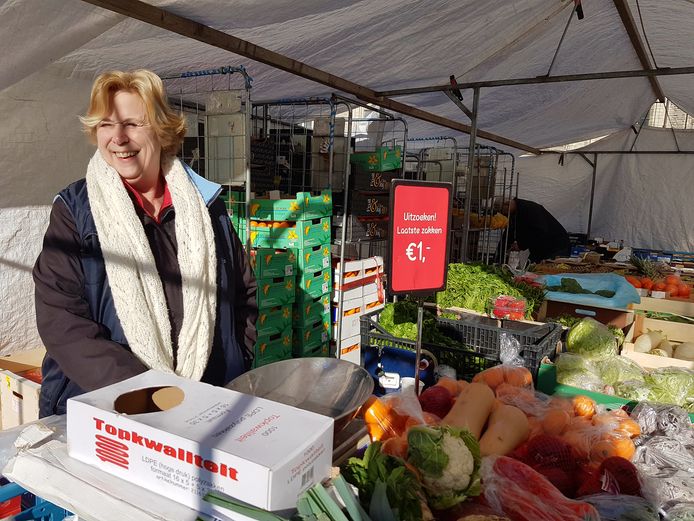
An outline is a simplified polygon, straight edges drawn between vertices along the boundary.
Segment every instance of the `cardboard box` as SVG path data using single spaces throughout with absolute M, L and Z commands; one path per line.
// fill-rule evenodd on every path
M 324 321 L 319 321 L 308 327 L 302 328 L 294 328 L 293 335 L 293 347 L 292 352 L 294 357 L 317 356 L 327 356 L 330 338 L 330 322 L 329 315 L 326 316 Z
M 313 120 L 313 136 L 330 136 L 330 128 L 331 118 L 327 117 L 318 117 Z M 345 130 L 345 118 L 337 117 L 333 121 L 333 136 L 344 136 Z
M 6 357 L 0 357 L 0 429 L 6 429 L 37 420 L 39 416 L 40 378 L 40 368 L 46 352 L 44 348 L 39 348 L 20 352 Z
M 257 298 L 258 306 L 261 309 L 287 305 L 293 303 L 295 299 L 295 284 L 294 277 L 283 277 L 285 278 L 265 279 L 258 280 Z
M 363 313 L 367 313 L 375 311 L 381 309 L 385 306 L 385 296 L 384 292 L 377 292 L 375 293 L 370 293 L 369 295 L 365 295 L 362 300 L 363 301 L 362 306 Z
M 213 509 L 201 500 L 208 491 L 214 489 L 261 508 L 275 510 L 294 508 L 298 497 L 307 488 L 329 476 L 332 454 L 333 419 L 286 405 L 156 371 L 149 371 L 130 379 L 68 400 L 67 435 L 69 456 L 179 502 L 196 510 L 212 513 Z
M 288 359 L 292 357 L 292 343 L 293 331 L 290 324 L 283 331 L 265 335 L 259 334 L 254 349 L 254 353 L 253 368 L 259 367 L 265 365 L 278 361 Z
M 678 367 L 694 369 L 694 361 L 689 361 L 637 352 L 634 349 L 634 342 L 643 332 L 652 331 L 662 331 L 671 343 L 678 344 L 684 342 L 694 342 L 694 323 L 690 324 L 672 322 L 644 317 L 643 315 L 637 314 L 634 322 L 627 331 L 621 355 L 633 360 L 646 369 L 650 369 L 666 367 Z
M 317 298 L 323 295 L 330 293 L 332 287 L 331 280 L 331 270 L 328 268 L 313 272 L 305 272 L 297 276 L 297 280 L 296 284 L 297 288 L 297 293 L 302 295 L 303 299 L 310 298 Z
M 340 358 L 343 360 L 349 361 L 358 365 L 361 365 L 361 339 L 360 335 L 356 335 L 341 341 Z
M 590 317 L 603 324 L 616 326 L 621 329 L 631 324 L 634 320 L 634 314 L 632 310 L 628 310 L 596 307 L 549 300 L 545 300 L 540 308 L 538 312 L 538 321 L 545 321 L 546 318 L 552 318 L 564 315 L 571 315 L 579 318 Z
M 272 335 L 283 331 L 288 327 L 292 326 L 293 305 L 286 305 L 276 307 L 259 309 L 258 317 L 256 323 L 256 328 L 258 337 Z
M 257 198 L 250 201 L 250 216 L 253 220 L 276 221 L 286 221 L 309 220 L 332 215 L 332 194 L 330 190 L 322 190 L 318 195 L 310 192 L 299 192 L 295 195 L 275 199 L 269 198 Z
M 251 250 L 250 262 L 256 278 L 260 279 L 291 276 L 296 274 L 296 267 L 297 261 L 295 252 L 290 251 L 278 250 L 271 248 L 259 248 Z
M 330 311 L 330 295 L 328 294 L 313 298 L 305 295 L 302 292 L 297 298 L 293 313 L 293 318 L 292 323 L 294 327 L 305 327 L 319 320 L 324 320 L 325 315 L 329 315 Z
M 340 265 L 339 261 L 334 263 L 334 277 L 335 285 L 338 289 L 342 286 L 348 287 L 352 284 L 363 279 L 376 276 L 383 273 L 384 269 L 384 265 L 383 258 L 379 256 L 375 256 L 364 259 L 345 262 L 344 284 L 340 279 Z
M 363 299 L 357 298 L 349 300 L 343 302 L 340 337 L 343 340 L 360 334 L 360 323 L 359 319 L 363 312 Z M 337 306 L 333 310 L 333 316 L 332 320 L 333 324 L 333 338 L 337 338 L 337 323 L 338 319 L 337 314 Z
M 289 251 L 293 253 L 297 260 L 297 274 L 302 274 L 306 272 L 314 272 L 328 268 L 330 268 L 331 262 L 331 257 L 330 244 L 328 243 L 302 249 L 289 248 Z
M 357 165 L 366 170 L 380 172 L 396 170 L 402 166 L 402 148 L 396 145 L 393 149 L 386 147 L 378 147 L 374 152 L 355 152 L 350 157 L 350 162 Z
M 279 227 L 269 226 L 267 222 L 261 221 L 251 221 L 250 239 L 252 247 L 287 248 L 306 248 L 321 245 L 330 242 L 331 237 L 330 216 L 308 221 L 284 222 Z

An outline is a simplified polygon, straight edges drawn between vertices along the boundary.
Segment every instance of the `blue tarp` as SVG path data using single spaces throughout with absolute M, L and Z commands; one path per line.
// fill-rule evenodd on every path
M 622 276 L 610 273 L 606 274 L 579 274 L 566 273 L 555 275 L 545 275 L 539 278 L 546 286 L 559 286 L 563 278 L 573 278 L 585 289 L 590 291 L 607 290 L 616 292 L 613 297 L 607 298 L 592 294 L 577 294 L 555 291 L 548 291 L 545 298 L 549 300 L 604 308 L 619 309 L 627 309 L 630 303 L 640 303 L 640 296 L 634 287 Z

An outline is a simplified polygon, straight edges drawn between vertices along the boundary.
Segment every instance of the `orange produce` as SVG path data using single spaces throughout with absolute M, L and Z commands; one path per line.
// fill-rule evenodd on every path
M 666 287 L 666 285 L 664 282 L 660 281 L 656 282 L 655 282 L 652 288 L 655 291 L 664 291 Z
M 445 377 L 440 377 L 435 386 L 440 386 L 445 388 L 449 391 L 452 396 L 457 396 L 460 391 L 458 381 L 452 378 L 443 376 Z
M 477 374 L 473 377 L 472 382 L 477 383 L 484 383 L 494 390 L 501 385 L 505 383 L 517 387 L 528 388 L 532 387 L 532 375 L 527 368 L 501 364 L 487 369 Z
M 689 298 L 691 293 L 691 287 L 685 284 L 680 284 L 678 287 L 678 292 L 677 296 L 687 298 Z
M 407 458 L 408 446 L 407 435 L 400 435 L 402 436 L 392 437 L 384 441 L 381 447 L 381 452 L 393 456 L 403 459 L 403 460 Z
M 678 296 L 679 292 L 679 286 L 677 285 L 671 284 L 667 284 L 665 288 L 665 292 L 669 294 L 671 296 Z
M 653 288 L 654 283 L 651 279 L 647 277 L 642 277 L 640 283 L 641 281 L 641 287 L 649 290 Z
M 588 418 L 592 418 L 595 413 L 595 404 L 592 399 L 582 395 L 578 395 L 573 398 L 572 401 L 574 407 L 574 411 L 577 416 L 583 416 Z
M 364 420 L 366 424 L 367 430 L 372 441 L 384 440 L 393 437 L 398 436 L 405 432 L 405 428 L 408 416 L 397 413 L 391 405 L 373 396 L 366 401 L 362 408 Z
M 679 276 L 675 275 L 667 275 L 665 279 L 665 284 L 668 285 L 674 285 L 676 286 L 682 283 L 682 282 Z
M 637 288 L 641 288 L 641 282 L 637 277 L 631 276 L 625 276 L 625 279 L 633 286 Z
M 624 436 L 618 436 L 613 434 L 609 434 L 604 436 L 602 440 L 598 441 L 591 447 L 590 458 L 594 463 L 600 463 L 610 457 L 616 456 L 621 457 L 630 461 L 635 453 L 635 446 L 631 439 Z
M 547 412 L 542 420 L 542 427 L 545 433 L 551 435 L 560 435 L 565 431 L 571 421 L 571 417 L 568 412 L 562 409 L 557 408 L 555 409 L 551 409 Z
M 631 438 L 641 435 L 641 430 L 639 424 L 635 421 L 629 418 L 630 419 L 621 419 L 617 428 L 618 431 L 626 433 Z

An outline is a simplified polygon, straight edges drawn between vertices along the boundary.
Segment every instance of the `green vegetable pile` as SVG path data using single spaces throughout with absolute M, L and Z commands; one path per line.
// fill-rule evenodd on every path
M 442 308 L 460 307 L 483 313 L 489 312 L 490 300 L 500 295 L 506 295 L 525 298 L 527 302 L 526 317 L 530 318 L 533 312 L 537 310 L 543 302 L 545 293 L 543 289 L 519 282 L 515 282 L 511 274 L 504 271 L 498 267 L 479 264 L 455 264 L 448 265 L 448 272 L 446 289 L 436 295 L 436 303 Z
M 384 308 L 379 315 L 379 325 L 392 335 L 398 338 L 403 338 L 415 341 L 417 337 L 417 316 L 418 308 L 417 304 L 411 301 L 398 301 L 398 302 L 386 304 Z M 452 347 L 461 347 L 461 342 L 454 339 L 444 334 L 438 326 L 435 315 L 429 311 L 424 309 L 423 322 L 422 342 L 427 343 Z
M 481 493 L 480 472 L 481 459 L 479 443 L 469 431 L 446 426 L 415 426 L 410 428 L 407 435 L 408 443 L 407 461 L 381 452 L 381 442 L 376 441 L 367 448 L 363 458 L 350 458 L 340 471 L 346 480 L 358 489 L 360 502 L 372 519 L 380 521 L 403 521 L 433 519 L 430 509 L 445 510 Z
M 611 290 L 597 290 L 594 292 L 583 288 L 576 279 L 568 277 L 563 277 L 559 286 L 546 286 L 547 291 L 561 292 L 575 294 L 592 294 L 606 298 L 612 298 L 615 294 L 615 292 Z
M 617 340 L 608 327 L 591 318 L 586 317 L 571 328 L 567 336 L 567 352 L 581 355 L 591 359 L 599 359 L 613 356 L 618 354 Z
M 347 482 L 358 488 L 360 501 L 371 517 L 378 520 L 393 519 L 401 521 L 419 521 L 423 519 L 423 492 L 420 482 L 415 474 L 405 466 L 405 461 L 381 452 L 381 442 L 377 441 L 369 445 L 362 459 L 353 457 L 342 467 L 341 472 Z

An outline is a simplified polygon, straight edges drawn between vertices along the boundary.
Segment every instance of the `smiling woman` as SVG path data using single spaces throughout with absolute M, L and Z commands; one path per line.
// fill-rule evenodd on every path
M 161 79 L 149 70 L 129 72 L 114 71 L 100 75 L 93 85 L 88 113 L 80 121 L 97 149 L 87 167 L 86 177 L 68 186 L 56 196 L 42 250 L 34 268 L 37 326 L 48 353 L 42 366 L 43 380 L 40 403 L 40 416 L 65 413 L 67 398 L 129 378 L 150 368 L 222 386 L 250 368 L 255 340 L 256 285 L 248 260 L 219 197 L 221 187 L 198 176 L 175 156 L 185 134 L 184 118 L 169 108 Z

